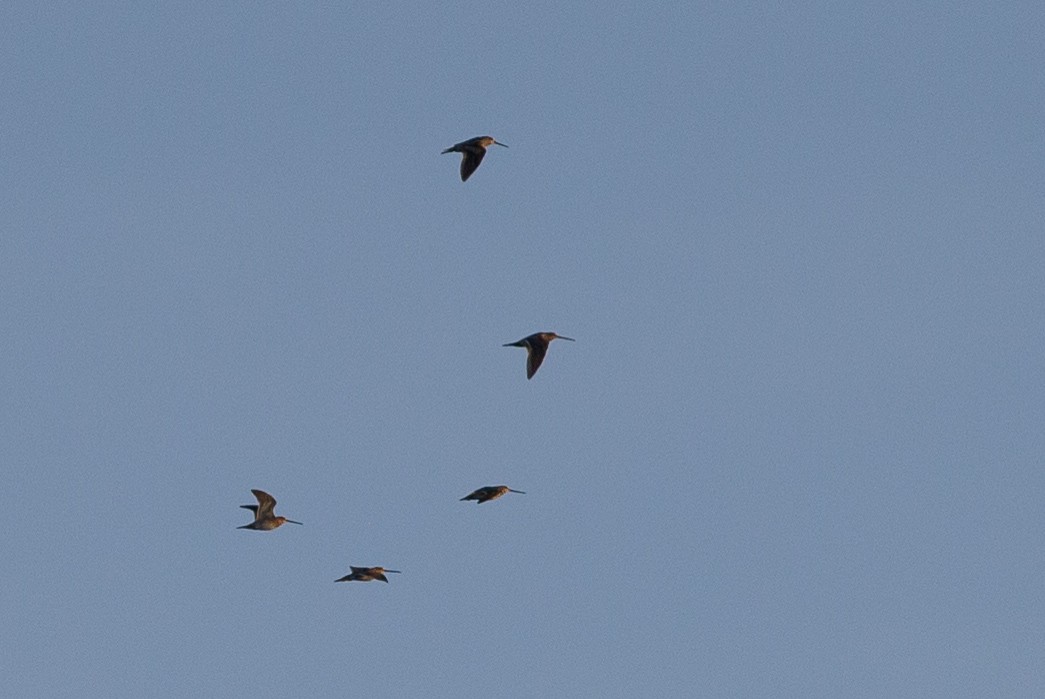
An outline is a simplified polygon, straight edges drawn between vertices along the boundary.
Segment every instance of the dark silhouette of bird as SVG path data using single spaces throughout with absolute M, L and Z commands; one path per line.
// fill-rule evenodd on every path
M 474 500 L 479 504 L 499 498 L 509 492 L 525 494 L 525 492 L 512 489 L 505 485 L 500 485 L 496 486 L 487 486 L 479 488 L 468 495 L 459 500 L 466 501 Z
M 527 362 L 527 378 L 531 380 L 544 360 L 548 347 L 552 340 L 559 339 L 575 341 L 571 338 L 558 335 L 552 332 L 538 332 L 516 342 L 503 344 L 507 347 L 525 347 L 528 353 Z
M 488 147 L 495 144 L 508 148 L 506 144 L 500 143 L 490 136 L 478 136 L 456 144 L 444 150 L 442 154 L 457 152 L 462 154 L 460 172 L 461 180 L 466 181 L 477 170 L 485 155 Z
M 336 580 L 335 582 L 355 581 L 370 582 L 368 581 L 378 580 L 389 583 L 385 573 L 401 573 L 401 571 L 386 569 L 382 567 L 362 567 L 350 566 L 352 572 L 345 576 Z

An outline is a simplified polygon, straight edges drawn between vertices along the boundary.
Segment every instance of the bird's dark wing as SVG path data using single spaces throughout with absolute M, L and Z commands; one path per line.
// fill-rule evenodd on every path
M 478 168 L 486 153 L 485 149 L 481 147 L 463 149 L 463 153 L 460 172 L 462 181 L 466 181 L 474 172 Z
M 527 363 L 527 378 L 532 379 L 544 360 L 548 347 L 546 343 L 532 342 L 527 345 L 528 352 Z

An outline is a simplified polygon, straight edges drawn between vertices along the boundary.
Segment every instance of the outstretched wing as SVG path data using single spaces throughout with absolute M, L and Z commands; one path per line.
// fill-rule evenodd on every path
M 276 505 L 276 501 L 272 496 L 265 492 L 257 489 L 252 489 L 251 491 L 258 501 L 258 505 L 255 514 L 258 519 L 266 519 L 274 516 L 274 509 Z
M 462 159 L 460 173 L 462 181 L 466 181 L 475 171 L 479 166 L 483 159 L 486 153 L 486 149 L 480 146 L 478 147 L 469 147 L 462 150 Z
M 544 360 L 548 348 L 548 344 L 540 342 L 534 342 L 530 341 L 527 346 L 528 353 L 527 364 L 527 378 L 532 379 Z

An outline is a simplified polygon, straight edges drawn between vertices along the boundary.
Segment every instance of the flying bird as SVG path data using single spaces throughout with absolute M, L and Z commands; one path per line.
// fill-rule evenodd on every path
M 254 521 L 238 528 L 258 530 L 270 530 L 278 528 L 285 523 L 302 524 L 301 522 L 293 521 L 281 516 L 275 516 L 273 511 L 277 501 L 270 495 L 262 490 L 252 489 L 251 491 L 258 501 L 258 505 L 242 505 L 241 507 L 252 511 L 255 517 Z
M 500 485 L 496 486 L 486 486 L 478 489 L 459 500 L 466 501 L 475 500 L 479 504 L 499 498 L 509 492 L 525 494 L 525 492 L 512 489 L 505 485 Z
M 574 339 L 558 335 L 552 332 L 538 332 L 516 342 L 504 344 L 505 347 L 525 347 L 528 353 L 527 362 L 527 378 L 531 380 L 544 360 L 548 347 L 552 340 L 559 339 L 574 341 Z
M 486 154 L 486 149 L 490 146 L 496 144 L 507 148 L 508 146 L 497 141 L 492 136 L 478 136 L 456 144 L 444 150 L 442 154 L 457 152 L 462 153 L 462 158 L 460 172 L 461 180 L 466 181 L 479 166 Z
M 382 567 L 362 567 L 350 566 L 352 572 L 345 576 L 336 580 L 335 582 L 354 581 L 358 581 L 367 582 L 375 580 L 379 580 L 388 583 L 385 573 L 401 573 L 401 571 L 386 569 Z

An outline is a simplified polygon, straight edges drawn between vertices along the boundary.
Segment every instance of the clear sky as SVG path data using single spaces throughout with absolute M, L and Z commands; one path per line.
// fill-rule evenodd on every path
M 0 675 L 5 696 L 232 696 L 262 685 L 265 696 L 1045 696 L 1045 145 L 1045 7 L 1041 2 L 494 3 L 3 3 L 0 7 L 0 626 Z M 243 531 L 252 487 L 273 493 L 280 513 L 305 523 L 268 532 Z M 466 184 L 446 146 L 486 133 L 502 141 Z M 544 329 L 577 339 L 553 344 L 538 375 L 526 381 L 524 350 L 500 346 Z M 334 583 L 352 564 L 399 568 L 390 583 Z M 479 506 L 458 500 L 476 487 L 502 483 L 525 492 Z

